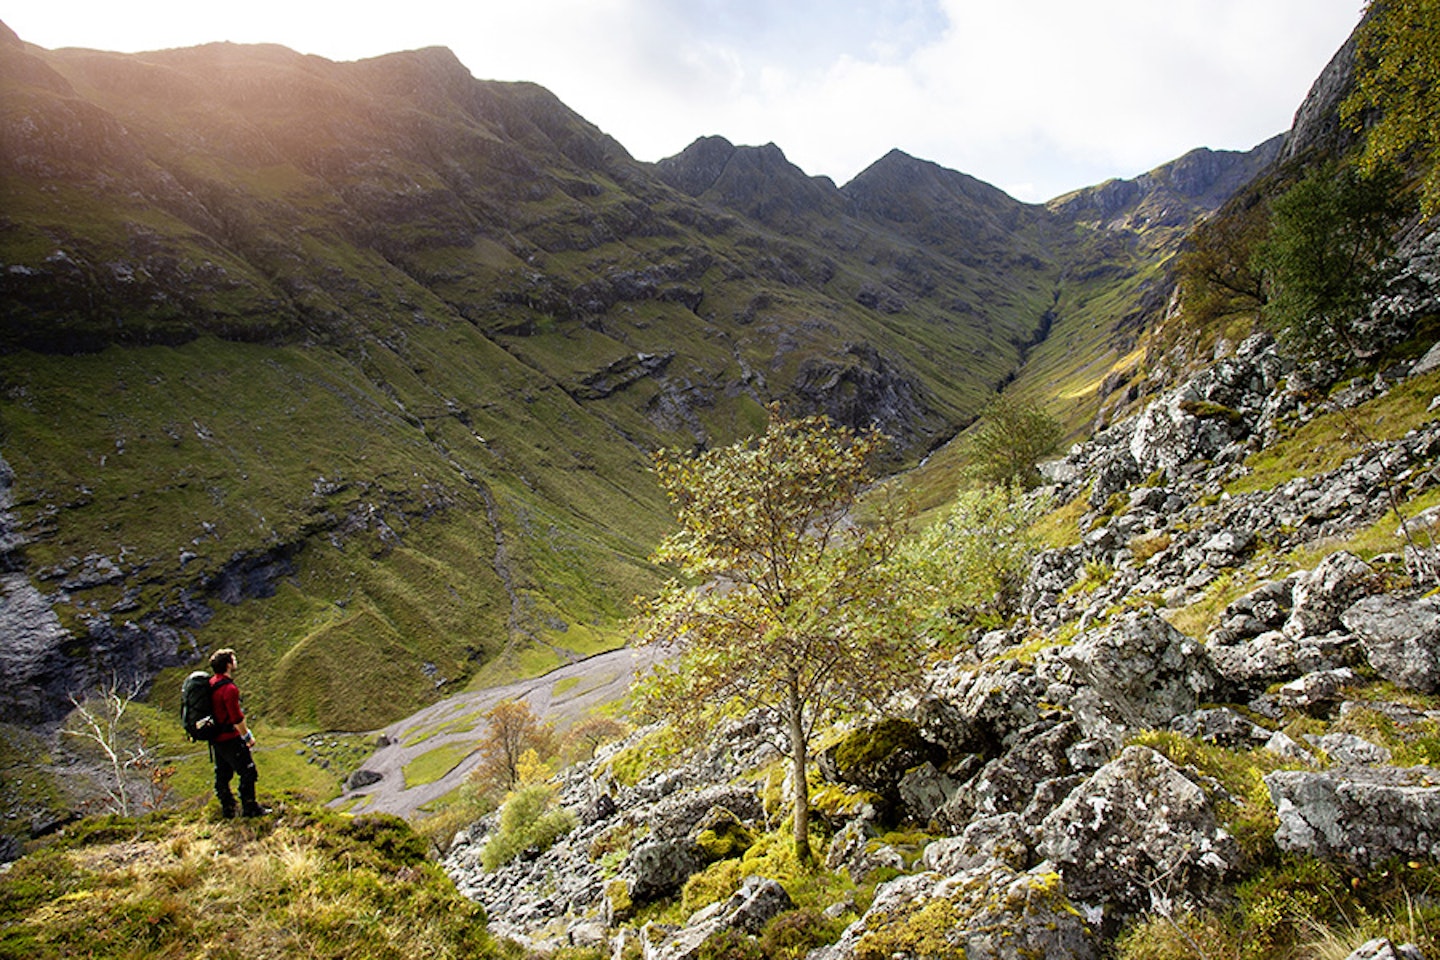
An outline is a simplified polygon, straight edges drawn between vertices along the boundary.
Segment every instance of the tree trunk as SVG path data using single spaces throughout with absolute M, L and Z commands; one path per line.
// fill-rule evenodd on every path
M 807 765 L 807 746 L 804 734 L 802 708 L 796 687 L 792 686 L 788 694 L 787 709 L 792 760 L 792 777 L 794 785 L 793 840 L 797 861 L 803 866 L 810 866 L 813 860 L 808 838 L 809 808 Z

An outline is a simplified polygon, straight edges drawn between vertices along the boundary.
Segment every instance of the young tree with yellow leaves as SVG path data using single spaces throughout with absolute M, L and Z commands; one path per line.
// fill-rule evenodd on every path
M 792 824 L 795 854 L 803 865 L 813 860 L 809 844 L 808 750 L 817 721 L 839 706 L 881 702 L 919 675 L 925 657 L 915 638 L 918 615 L 895 557 L 902 530 L 897 518 L 887 515 L 862 523 L 855 516 L 858 498 L 870 482 L 868 462 L 884 440 L 875 430 L 859 434 L 818 417 L 787 419 L 773 406 L 764 436 L 688 458 L 663 450 L 654 458 L 657 476 L 676 512 L 680 528 L 657 549 L 656 559 L 677 564 L 691 583 L 672 581 L 645 608 L 644 640 L 675 645 L 678 655 L 660 667 L 647 692 L 650 709 L 675 719 L 701 719 L 734 700 L 775 711 L 788 737 L 779 745 L 791 760 L 794 803 Z

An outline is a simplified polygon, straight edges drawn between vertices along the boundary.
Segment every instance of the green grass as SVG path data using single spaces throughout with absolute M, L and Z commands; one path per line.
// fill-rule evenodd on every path
M 405 765 L 403 772 L 406 786 L 411 788 L 433 782 L 442 778 L 464 759 L 476 750 L 473 742 L 447 744 L 437 747 L 417 757 Z
M 1227 485 L 1226 490 L 1233 494 L 1270 489 L 1296 477 L 1318 475 L 1334 469 L 1363 450 L 1368 444 L 1396 438 L 1437 415 L 1428 411 L 1429 403 L 1440 389 L 1440 373 L 1431 373 L 1402 382 L 1383 396 L 1352 409 L 1326 412 L 1301 425 L 1280 442 L 1248 457 L 1244 463 L 1251 469 L 1245 476 Z

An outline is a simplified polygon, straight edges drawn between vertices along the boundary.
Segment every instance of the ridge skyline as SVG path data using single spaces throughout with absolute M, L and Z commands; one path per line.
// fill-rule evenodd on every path
M 1106 0 L 1048 13 L 1037 0 L 1012 13 L 988 11 L 966 0 L 916 0 L 884 7 L 858 2 L 821 17 L 809 2 L 755 10 L 752 3 L 706 4 L 678 9 L 662 0 L 617 0 L 602 11 L 570 9 L 563 0 L 542 0 L 525 13 L 482 4 L 474 11 L 441 11 L 420 0 L 399 20 L 358 13 L 341 24 L 314 11 L 280 17 L 267 2 L 225 16 L 149 0 L 128 18 L 82 1 L 82 15 L 47 21 L 44 10 L 10 10 L 7 22 L 22 38 L 43 48 L 86 47 L 121 52 L 192 46 L 215 41 L 266 42 L 341 63 L 432 46 L 448 48 L 475 78 L 538 83 L 648 164 L 673 156 L 700 137 L 718 135 L 737 145 L 775 144 L 806 174 L 846 184 L 892 147 L 992 184 L 1024 203 L 1044 203 L 1090 185 L 1139 176 L 1197 147 L 1242 153 L 1286 128 L 1313 79 L 1359 20 L 1352 2 L 1298 5 L 1286 0 L 1254 5 L 1180 3 L 1158 13 L 1124 0 Z M 987 73 L 989 46 L 1005 59 Z M 1065 171 L 1040 174 L 1037 163 Z

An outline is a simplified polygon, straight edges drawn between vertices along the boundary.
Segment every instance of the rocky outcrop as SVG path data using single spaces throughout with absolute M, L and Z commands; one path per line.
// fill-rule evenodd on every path
M 1264 778 L 1280 818 L 1275 840 L 1280 849 L 1301 852 L 1326 859 L 1337 860 L 1364 871 L 1392 858 L 1440 857 L 1440 771 L 1431 768 L 1349 767 L 1339 770 L 1322 772 L 1278 771 Z

